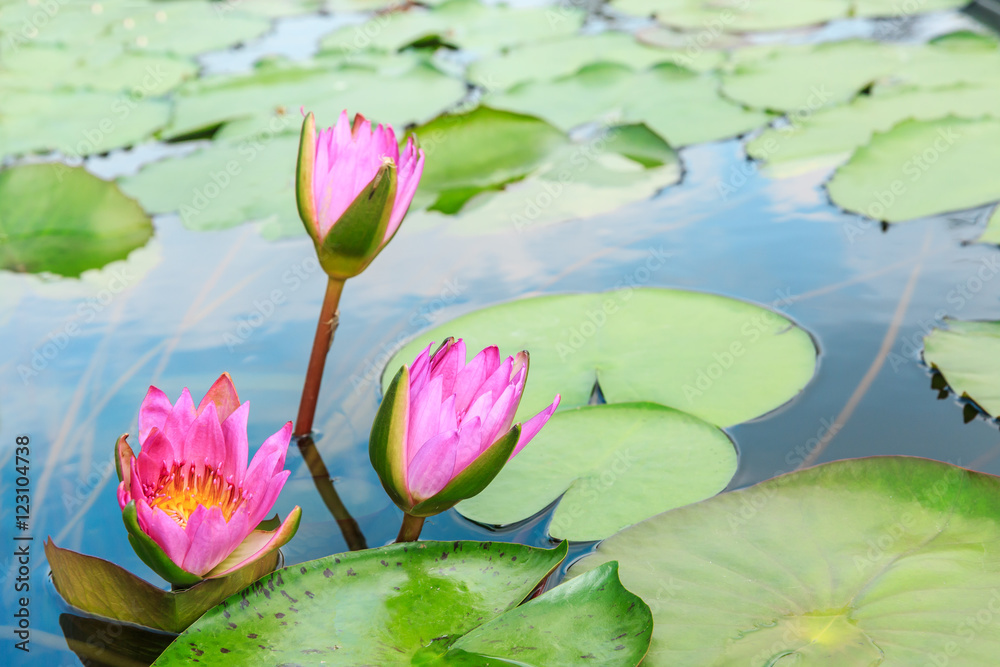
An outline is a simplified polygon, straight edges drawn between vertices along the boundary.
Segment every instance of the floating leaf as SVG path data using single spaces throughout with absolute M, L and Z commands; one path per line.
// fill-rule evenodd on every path
M 85 270 L 99 268 L 115 260 L 124 259 L 131 251 L 144 245 L 154 233 L 151 221 L 135 202 L 122 194 L 114 184 L 101 180 L 79 167 L 73 168 L 55 163 L 10 167 L 0 173 L 0 268 L 28 273 L 49 272 L 70 277 L 77 277 Z
M 774 168 L 772 172 L 835 166 L 847 160 L 855 149 L 869 142 L 876 132 L 885 132 L 905 119 L 933 120 L 951 115 L 976 118 L 1000 109 L 1000 87 L 958 85 L 945 88 L 894 87 L 877 89 L 874 95 L 859 96 L 849 104 L 823 108 L 812 114 L 795 115 L 789 124 L 768 129 L 747 143 L 746 150 L 749 156 L 766 162 Z
M 258 560 L 226 577 L 206 580 L 181 591 L 165 591 L 158 588 L 111 562 L 57 547 L 50 538 L 45 544 L 45 554 L 51 568 L 56 589 L 68 604 L 91 614 L 168 632 L 181 633 L 205 612 L 273 570 L 278 562 L 278 552 Z
M 994 418 L 1000 416 L 1000 360 L 1000 322 L 980 321 L 964 321 L 947 318 L 947 328 L 937 328 L 924 338 L 923 356 L 926 362 L 941 372 L 949 386 L 960 396 L 973 401 Z M 993 276 L 998 271 L 997 267 L 986 263 L 985 267 Z
M 830 463 L 777 478 L 660 515 L 610 538 L 569 570 L 572 578 L 613 559 L 619 561 L 622 583 L 652 606 L 655 628 L 651 650 L 643 664 L 649 667 L 723 665 L 968 665 L 991 664 L 1000 648 L 1000 636 L 990 629 L 1000 607 L 1000 479 L 922 458 L 881 457 Z
M 806 3 L 782 0 L 613 0 L 612 7 L 631 14 L 642 16 L 655 16 L 662 24 L 686 30 L 700 31 L 710 34 L 721 32 L 772 31 L 824 23 L 830 20 L 848 16 L 851 3 L 847 0 L 810 0 Z
M 993 209 L 993 211 L 987 222 L 986 228 L 982 234 L 977 240 L 979 243 L 1000 244 L 1000 206 Z
M 758 417 L 790 400 L 808 383 L 814 372 L 816 349 L 810 336 L 786 318 L 760 306 L 711 294 L 666 289 L 629 287 L 615 292 L 550 296 L 518 300 L 472 312 L 426 332 L 402 348 L 387 364 L 383 378 L 384 387 L 403 363 L 410 363 L 427 344 L 452 336 L 464 338 L 470 351 L 496 344 L 504 356 L 528 349 L 531 355 L 531 370 L 517 417 L 524 420 L 548 405 L 555 393 L 562 393 L 561 408 L 587 405 L 596 381 L 608 403 L 649 401 L 672 407 L 723 427 Z M 643 283 L 666 259 L 654 253 L 640 260 L 634 276 Z
M 894 48 L 877 42 L 858 40 L 774 47 L 759 52 L 756 57 L 742 58 L 732 71 L 722 75 L 722 93 L 729 98 L 755 108 L 790 112 L 811 113 L 825 106 L 849 100 L 862 89 L 888 74 L 900 61 L 900 56 Z
M 924 86 L 949 86 L 958 83 L 980 84 L 994 87 L 1000 85 L 1000 50 L 995 40 L 966 32 L 960 32 L 942 36 L 925 45 L 921 44 L 910 46 L 904 52 L 905 62 L 893 71 L 892 78 L 895 84 L 908 84 Z
M 448 0 L 431 9 L 410 5 L 398 10 L 378 14 L 362 25 L 341 28 L 321 41 L 321 48 L 328 51 L 348 53 L 369 49 L 397 51 L 413 45 L 440 44 L 482 54 L 493 53 L 502 48 L 565 36 L 576 32 L 583 24 L 585 13 L 575 7 L 541 8 L 517 8 L 504 5 L 487 5 L 474 0 Z
M 487 95 L 483 101 L 490 106 L 538 116 L 565 130 L 593 121 L 614 125 L 628 123 L 643 123 L 675 147 L 732 137 L 746 132 L 767 122 L 771 116 L 761 112 L 747 110 L 719 96 L 717 79 L 712 75 L 700 74 L 666 63 L 642 72 L 635 72 L 625 65 L 599 64 L 586 67 L 577 73 L 552 82 L 519 84 L 505 93 Z
M 330 556 L 281 569 L 215 607 L 176 640 L 155 664 L 160 666 L 188 664 L 192 658 L 211 655 L 211 663 L 244 665 L 259 662 L 290 664 L 317 663 L 352 665 L 410 664 L 410 658 L 435 642 L 446 650 L 458 638 L 517 606 L 554 570 L 567 554 L 566 544 L 548 551 L 514 543 L 428 542 L 394 544 L 390 546 Z
M 982 205 L 1000 199 L 1000 181 L 992 177 L 993 162 L 991 156 L 1000 151 L 1000 118 L 987 118 L 975 120 L 948 117 L 929 121 L 904 121 L 887 132 L 875 135 L 869 144 L 856 150 L 850 160 L 838 169 L 827 186 L 831 199 L 839 206 L 877 220 L 896 222 Z
M 604 539 L 628 526 L 665 511 L 707 498 L 723 490 L 736 472 L 737 455 L 729 438 L 718 428 L 688 414 L 650 403 L 587 406 L 557 413 L 525 449 L 509 462 L 483 493 L 459 504 L 456 509 L 465 517 L 484 524 L 505 525 L 529 518 L 559 500 L 547 529 L 551 538 L 581 541 Z
M 852 0 L 852 15 L 860 17 L 878 17 L 911 16 L 915 13 L 920 13 L 951 9 L 958 9 L 968 4 L 967 0 L 920 0 L 916 3 L 901 2 L 897 0 Z

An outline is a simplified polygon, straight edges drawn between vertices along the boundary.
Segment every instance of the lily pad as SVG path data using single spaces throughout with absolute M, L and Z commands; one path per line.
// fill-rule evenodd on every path
M 1000 49 L 995 41 L 980 35 L 963 32 L 943 36 L 926 45 L 914 45 L 904 50 L 905 62 L 893 71 L 892 81 L 895 85 L 906 84 L 925 86 L 946 86 L 963 83 L 1000 86 Z
M 977 206 L 1000 200 L 1000 182 L 990 176 L 995 165 L 990 157 L 1000 151 L 1000 118 L 966 119 L 949 116 L 938 120 L 902 122 L 887 132 L 875 135 L 869 144 L 856 150 L 848 162 L 839 168 L 826 187 L 834 203 L 849 211 L 860 213 L 877 220 L 896 222 Z
M 924 338 L 923 356 L 926 362 L 941 372 L 949 386 L 960 396 L 973 401 L 994 418 L 1000 415 L 1000 322 L 982 321 L 964 321 L 947 318 L 947 328 L 937 328 Z
M 448 0 L 431 9 L 410 5 L 403 9 L 378 14 L 362 25 L 341 28 L 321 41 L 322 50 L 347 53 L 370 49 L 388 51 L 397 51 L 410 46 L 428 44 L 440 44 L 480 54 L 494 53 L 502 48 L 556 38 L 574 33 L 582 26 L 585 16 L 583 11 L 569 6 L 554 8 L 517 8 L 504 5 L 487 5 L 475 0 Z
M 239 119 L 243 127 L 240 137 L 268 131 L 285 131 L 297 133 L 301 123 L 300 108 L 314 112 L 320 124 L 332 125 L 343 109 L 362 114 L 378 123 L 391 124 L 400 129 L 408 124 L 426 121 L 462 98 L 467 90 L 462 82 L 442 74 L 431 66 L 400 57 L 400 68 L 391 75 L 384 70 L 364 66 L 344 67 L 340 61 L 322 59 L 303 65 L 280 62 L 264 63 L 250 74 L 224 75 L 200 79 L 182 87 L 177 93 L 175 113 L 166 134 L 172 137 L 187 135 Z
M 833 19 L 847 17 L 851 4 L 848 0 L 810 0 L 806 2 L 797 2 L 785 0 L 674 0 L 614 0 L 612 6 L 624 12 L 641 16 L 653 16 L 665 25 L 686 30 L 724 32 L 772 31 L 824 23 Z
M 556 392 L 562 395 L 561 409 L 586 405 L 597 382 L 609 403 L 651 401 L 683 411 L 720 426 L 736 424 L 769 412 L 791 399 L 809 382 L 814 372 L 816 349 L 810 336 L 786 318 L 760 306 L 712 294 L 655 288 L 628 287 L 614 292 L 549 296 L 518 300 L 472 312 L 426 332 L 402 348 L 388 363 L 383 378 L 383 388 L 403 363 L 411 363 L 421 349 L 448 336 L 462 337 L 471 352 L 496 344 L 504 356 L 528 349 L 531 355 L 531 370 L 516 418 L 524 420 L 548 405 Z M 654 252 L 637 260 L 637 269 L 627 282 L 646 282 L 667 260 Z
M 553 629 L 554 635 L 585 652 L 589 644 L 605 650 L 613 635 L 596 631 L 591 620 L 578 633 L 572 624 L 583 620 L 572 602 L 605 607 L 599 617 L 613 621 L 617 630 L 625 626 L 639 635 L 632 641 L 617 641 L 633 656 L 649 628 L 640 610 L 628 614 L 628 604 L 641 604 L 617 584 L 613 571 L 604 571 L 589 583 L 607 582 L 605 592 L 586 585 L 567 591 L 565 602 L 540 598 L 532 606 L 516 607 L 561 563 L 567 552 L 566 544 L 548 551 L 518 544 L 467 542 L 417 542 L 329 556 L 279 570 L 208 612 L 169 647 L 155 664 L 160 666 L 188 664 L 192 657 L 209 655 L 213 664 L 250 664 L 260 661 L 288 663 L 319 662 L 336 665 L 485 664 L 481 661 L 460 661 L 492 647 L 502 657 L 518 649 L 517 638 L 507 634 L 533 618 L 541 621 L 552 617 L 554 603 L 566 613 Z M 559 647 L 541 648 L 540 657 L 559 654 Z M 534 653 L 525 644 L 518 665 Z M 447 655 L 458 641 L 463 642 L 460 655 Z
M 981 236 L 977 240 L 978 243 L 1000 244 L 1000 206 L 996 206 L 987 222 L 986 228 Z
M 892 47 L 876 42 L 860 40 L 848 40 L 839 42 L 773 47 L 753 59 L 743 58 L 732 70 L 722 75 L 722 93 L 731 99 L 756 108 L 788 112 L 810 113 L 826 106 L 849 100 L 862 89 L 890 73 L 900 62 L 899 52 Z
M 931 664 L 964 665 L 991 664 L 1000 648 L 1000 635 L 991 630 L 1000 606 L 1000 479 L 931 460 L 901 457 L 878 457 L 836 462 L 786 475 L 655 517 L 610 538 L 569 570 L 572 578 L 611 560 L 619 561 L 622 582 L 652 606 L 655 628 L 650 652 L 643 664 L 652 667 L 723 665 L 878 665 L 889 667 Z
M 737 454 L 727 435 L 718 428 L 688 414 L 652 403 L 628 403 L 582 407 L 557 413 L 525 449 L 512 459 L 482 493 L 457 505 L 457 510 L 465 517 L 484 524 L 507 525 L 529 518 L 559 500 L 547 529 L 551 538 L 583 541 L 604 539 L 628 526 L 665 511 L 708 498 L 724 490 L 737 470 Z
M 135 99 L 130 93 L 61 90 L 49 92 L 22 91 L 15 94 L 5 95 L 3 113 L 0 117 L 0 156 L 57 150 L 71 157 L 81 157 L 131 145 L 151 137 L 153 133 L 165 125 L 170 113 L 169 102 L 160 99 L 144 98 Z
M 750 157 L 767 162 L 776 171 L 792 171 L 803 168 L 831 167 L 846 161 L 855 149 L 868 143 L 876 132 L 887 132 L 895 125 L 907 119 L 930 120 L 951 115 L 974 118 L 993 113 L 1000 109 L 1000 87 L 960 85 L 941 88 L 929 88 L 906 86 L 876 89 L 875 94 L 857 97 L 849 104 L 820 109 L 816 113 L 795 116 L 789 124 L 767 129 L 746 144 L 746 151 Z
M 520 84 L 503 93 L 486 95 L 484 102 L 490 106 L 538 116 L 565 130 L 594 121 L 610 125 L 642 122 L 675 147 L 734 137 L 764 124 L 772 117 L 765 113 L 746 109 L 721 97 L 717 90 L 719 83 L 714 75 L 696 73 L 666 62 L 639 73 L 624 65 L 598 64 L 586 67 L 575 74 L 552 82 Z
M 860 17 L 881 17 L 910 16 L 916 13 L 921 13 L 951 9 L 957 9 L 969 4 L 967 0 L 922 0 L 914 4 L 892 0 L 852 0 L 852 15 Z
M 717 67 L 725 58 L 720 51 L 699 50 L 690 54 L 679 44 L 674 50 L 643 45 L 628 33 L 608 31 L 597 34 L 575 35 L 510 49 L 502 53 L 473 62 L 467 71 L 470 80 L 491 92 L 505 90 L 523 81 L 546 81 L 573 74 L 585 66 L 597 63 L 613 63 L 639 70 L 664 62 L 669 62 L 698 71 L 706 71 Z
M 124 258 L 132 251 L 144 245 L 153 235 L 151 220 L 134 201 L 124 196 L 114 184 L 101 180 L 79 167 L 71 168 L 61 164 L 48 163 L 12 167 L 0 172 L 0 268 L 27 273 L 48 272 L 75 278 L 85 270 L 102 267 L 110 262 Z
M 50 538 L 44 545 L 46 557 L 52 570 L 54 586 L 68 604 L 91 614 L 141 626 L 174 633 L 182 632 L 205 612 L 273 570 L 278 562 L 278 551 L 223 578 L 206 580 L 181 591 L 165 591 L 158 588 L 111 562 L 57 547 Z

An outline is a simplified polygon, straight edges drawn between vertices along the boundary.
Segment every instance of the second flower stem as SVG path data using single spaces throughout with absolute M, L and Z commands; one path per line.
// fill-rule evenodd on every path
M 294 435 L 301 436 L 311 433 L 325 364 L 339 320 L 339 312 L 338 308 L 345 281 L 330 277 L 328 283 L 321 310 L 302 393 L 294 431 Z
M 425 521 L 425 517 L 417 517 L 404 512 L 404 517 L 396 542 L 410 542 L 417 541 L 421 532 L 423 525 Z

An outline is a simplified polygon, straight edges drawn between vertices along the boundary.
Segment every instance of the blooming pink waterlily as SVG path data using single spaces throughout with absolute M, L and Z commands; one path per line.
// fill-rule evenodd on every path
M 271 553 L 291 539 L 297 529 L 302 510 L 296 506 L 281 525 L 272 531 L 257 529 L 272 508 L 289 475 L 283 466 L 292 431 L 291 421 L 265 441 L 249 464 L 247 426 L 250 402 L 241 404 L 229 374 L 222 374 L 196 407 L 186 387 L 174 405 L 159 388 L 151 386 L 142 404 L 138 418 L 140 454 L 136 457 L 127 442 L 128 433 L 117 440 L 118 498 L 131 542 L 137 553 L 153 570 L 175 585 L 189 585 L 206 578 L 222 577 Z
M 399 507 L 412 516 L 429 516 L 445 510 L 462 500 L 478 494 L 492 481 L 509 459 L 521 451 L 549 419 L 561 401 L 558 394 L 548 407 L 522 424 L 513 424 L 528 374 L 528 353 L 523 351 L 502 361 L 497 346 L 485 348 L 468 364 L 464 341 L 449 339 L 435 352 L 428 346 L 411 365 L 401 368 L 388 388 L 375 420 L 370 441 L 371 460 L 386 490 Z
M 423 170 L 424 156 L 410 136 L 401 152 L 391 125 L 375 126 L 358 113 L 351 123 L 345 110 L 334 126 L 317 134 L 313 113 L 306 114 L 301 134 L 297 173 L 296 195 L 299 214 L 316 246 L 321 264 L 330 277 L 343 280 L 358 274 L 367 266 L 396 233 L 414 196 Z

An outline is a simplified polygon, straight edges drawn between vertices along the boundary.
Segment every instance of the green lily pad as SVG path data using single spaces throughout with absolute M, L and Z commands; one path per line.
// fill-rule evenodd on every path
M 966 0 L 921 0 L 916 3 L 907 3 L 896 0 L 852 0 L 852 15 L 860 17 L 881 17 L 910 16 L 916 13 L 921 13 L 951 9 L 957 9 L 969 4 Z
M 142 246 L 152 237 L 153 229 L 150 219 L 135 202 L 122 194 L 115 185 L 97 178 L 80 167 L 71 168 L 57 163 L 14 166 L 0 172 L 0 268 L 27 273 L 48 272 L 75 278 L 84 271 L 101 267 L 115 260 L 123 259 L 132 251 Z
M 556 392 L 562 395 L 561 409 L 587 405 L 596 382 L 609 403 L 648 401 L 675 408 L 720 426 L 733 425 L 769 412 L 793 398 L 812 378 L 817 352 L 810 335 L 785 318 L 760 306 L 716 295 L 688 291 L 627 286 L 614 292 L 549 296 L 518 300 L 469 313 L 424 333 L 403 347 L 387 364 L 383 378 L 384 388 L 402 364 L 409 363 L 432 341 L 440 342 L 449 336 L 463 337 L 471 355 L 490 345 L 498 345 L 503 356 L 527 349 L 531 355 L 530 374 L 516 419 L 526 419 L 548 405 Z M 637 261 L 638 268 L 621 282 L 624 286 L 648 281 L 654 271 L 663 268 L 666 258 L 655 252 Z
M 1000 206 L 993 209 L 993 211 L 987 222 L 986 228 L 980 237 L 976 241 L 980 243 L 995 244 L 1000 244 Z
M 262 234 L 269 239 L 303 234 L 304 230 L 295 205 L 295 169 L 299 141 L 297 135 L 278 135 L 262 133 L 247 138 L 217 141 L 195 153 L 150 164 L 135 175 L 121 179 L 122 191 L 138 200 L 145 210 L 155 214 L 176 212 L 186 228 L 196 230 L 207 230 L 227 228 L 246 222 L 262 222 Z
M 825 106 L 849 100 L 862 89 L 885 76 L 899 64 L 901 58 L 895 48 L 877 42 L 858 40 L 848 40 L 839 42 L 774 47 L 758 53 L 758 57 L 741 59 L 732 71 L 722 75 L 722 93 L 729 98 L 752 107 L 787 112 L 811 113 Z
M 406 663 L 431 651 L 430 646 L 447 649 L 456 639 L 518 606 L 565 558 L 567 546 L 544 550 L 518 544 L 467 542 L 415 542 L 329 556 L 279 570 L 212 609 L 177 639 L 155 664 L 160 666 L 186 664 L 194 657 L 210 655 L 212 664 L 251 664 L 257 662 L 394 665 Z
M 556 38 L 574 33 L 582 26 L 585 16 L 584 12 L 573 7 L 549 8 L 517 8 L 504 5 L 487 5 L 475 0 L 448 0 L 431 9 L 411 5 L 399 10 L 378 14 L 364 24 L 341 28 L 321 41 L 321 48 L 327 51 L 349 53 L 370 49 L 388 51 L 397 51 L 410 46 L 428 44 L 441 44 L 481 54 L 494 53 L 502 48 Z
M 950 115 L 977 118 L 1000 110 L 1000 87 L 960 85 L 941 88 L 929 88 L 906 86 L 876 89 L 875 94 L 857 97 L 849 104 L 824 108 L 811 115 L 798 116 L 788 125 L 768 129 L 747 143 L 746 150 L 750 157 L 767 162 L 773 168 L 771 173 L 832 166 L 845 162 L 855 149 L 868 143 L 876 132 L 887 132 L 895 125 L 907 119 L 932 120 Z
M 949 116 L 938 120 L 902 122 L 887 132 L 875 135 L 869 144 L 856 150 L 848 162 L 839 168 L 827 186 L 832 201 L 844 209 L 888 222 L 898 222 L 990 203 L 1000 199 L 1000 182 L 990 176 L 994 165 L 991 158 L 1000 148 L 1000 118 L 964 119 Z
M 691 55 L 679 44 L 674 50 L 643 45 L 628 33 L 607 31 L 598 34 L 572 35 L 556 40 L 550 40 L 507 50 L 502 53 L 473 62 L 467 71 L 470 80 L 491 92 L 505 90 L 518 83 L 529 81 L 547 81 L 573 74 L 585 66 L 597 63 L 613 63 L 639 70 L 664 62 L 669 62 L 698 71 L 706 71 L 717 67 L 725 58 L 721 52 L 701 49 Z
M 639 73 L 624 65 L 598 64 L 585 67 L 576 74 L 550 82 L 522 83 L 505 92 L 486 95 L 483 102 L 494 107 L 538 116 L 565 130 L 593 121 L 609 124 L 643 123 L 675 147 L 737 136 L 766 123 L 772 116 L 762 112 L 748 110 L 721 97 L 718 92 L 718 79 L 713 75 L 696 73 L 666 62 Z
M 9 36 L 13 50 L 31 42 L 89 48 L 96 42 L 113 43 L 153 53 L 169 53 L 191 55 L 235 45 L 263 34 L 272 26 L 269 20 L 239 11 L 238 3 L 208 2 L 197 0 L 174 0 L 170 2 L 151 2 L 143 0 L 130 0 L 126 2 L 69 2 L 65 0 L 55 0 L 51 3 L 24 2 L 5 8 L 0 18 L 0 32 Z
M 905 62 L 893 71 L 892 80 L 896 85 L 905 84 L 925 86 L 946 86 L 963 83 L 1000 86 L 1000 51 L 996 41 L 974 33 L 960 32 L 942 36 L 925 45 L 914 45 L 904 50 Z
M 531 517 L 559 500 L 547 530 L 552 538 L 579 541 L 604 539 L 626 527 L 660 513 L 716 495 L 726 487 L 737 470 L 737 454 L 727 435 L 716 427 L 686 413 L 650 403 L 633 403 L 582 407 L 557 413 L 531 443 L 506 465 L 484 492 L 457 505 L 460 514 L 483 524 L 508 525 Z
M 611 537 L 569 570 L 572 578 L 610 560 L 618 560 L 622 582 L 652 606 L 655 628 L 650 652 L 643 664 L 649 667 L 723 665 L 880 665 L 884 667 L 943 664 L 954 666 L 991 664 L 1000 648 L 1000 636 L 992 630 L 1000 607 L 1000 479 L 938 462 L 907 457 L 879 457 L 835 462 L 780 477 L 663 514 Z
M 333 125 L 342 110 L 363 114 L 374 122 L 390 124 L 401 130 L 407 124 L 425 121 L 462 98 L 466 93 L 464 83 L 441 73 L 432 67 L 405 57 L 398 57 L 399 67 L 389 75 L 386 62 L 380 69 L 366 66 L 344 67 L 339 60 L 321 59 L 305 65 L 276 62 L 263 63 L 253 73 L 210 77 L 191 82 L 178 90 L 174 115 L 166 134 L 172 137 L 182 136 L 236 120 L 241 121 L 242 129 L 238 136 L 245 137 L 264 132 L 287 131 L 297 133 L 301 125 L 300 106 L 315 113 L 319 126 Z M 238 134 L 231 132 L 225 135 L 231 138 Z
M 129 100 L 138 101 L 146 97 L 162 95 L 197 73 L 198 67 L 194 61 L 173 56 L 128 52 L 120 48 L 108 48 L 92 55 L 84 55 L 76 50 L 53 46 L 29 45 L 5 55 L 0 73 L 0 87 L 44 92 L 65 88 L 72 88 L 111 92 L 127 91 Z
M 205 612 L 273 570 L 279 561 L 277 551 L 223 578 L 206 580 L 180 591 L 165 591 L 150 584 L 112 562 L 57 547 L 50 538 L 44 545 L 46 557 L 52 570 L 54 586 L 67 603 L 88 613 L 149 628 L 175 633 L 181 633 Z
M 851 4 L 848 0 L 810 0 L 806 2 L 797 2 L 786 0 L 674 0 L 613 0 L 612 6 L 624 12 L 641 16 L 655 16 L 662 24 L 685 30 L 703 31 L 710 34 L 722 31 L 729 32 L 772 31 L 818 24 L 834 19 L 847 17 Z
M 960 396 L 973 401 L 994 418 L 1000 416 L 1000 383 L 996 382 L 1000 375 L 1000 322 L 980 321 L 964 321 L 947 318 L 947 328 L 936 328 L 924 338 L 923 358 L 926 362 L 941 372 L 949 386 Z
M 3 113 L 0 117 L 0 156 L 57 150 L 71 157 L 81 157 L 131 145 L 151 137 L 153 133 L 165 125 L 170 113 L 169 103 L 160 99 L 145 98 L 135 99 L 128 93 L 59 90 L 48 92 L 23 91 L 4 96 Z

